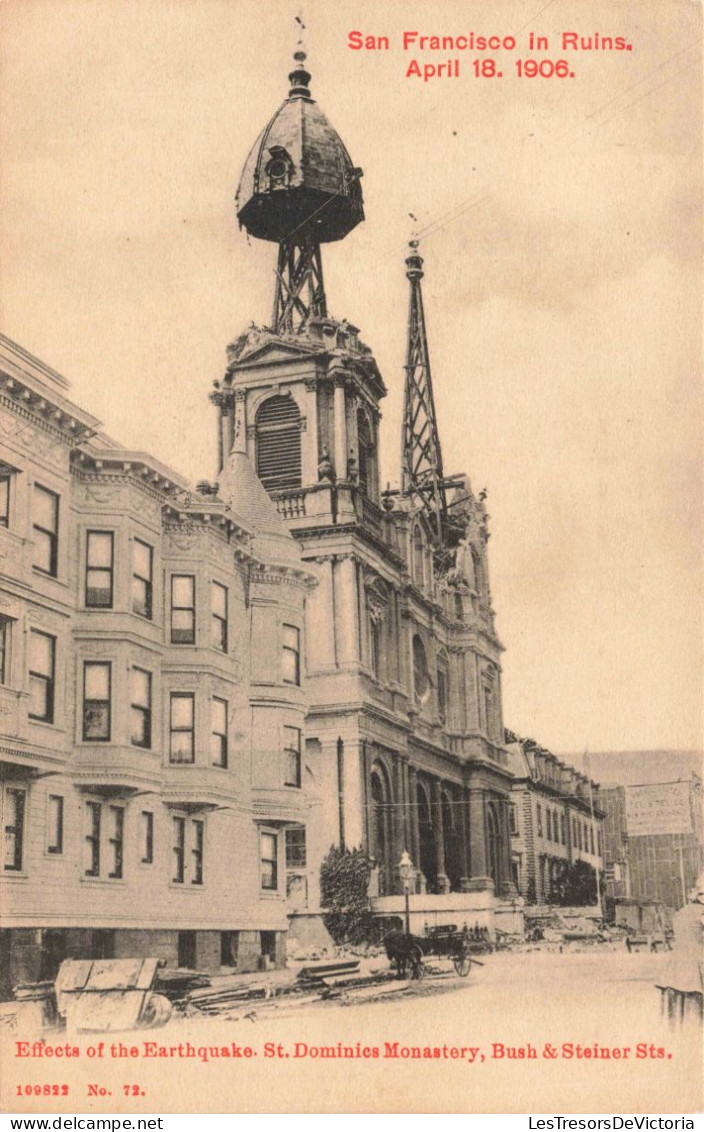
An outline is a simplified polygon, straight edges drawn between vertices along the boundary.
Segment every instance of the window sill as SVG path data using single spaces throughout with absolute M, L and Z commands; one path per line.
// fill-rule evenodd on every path
M 85 876 L 80 877 L 80 882 L 90 887 L 121 888 L 127 887 L 126 877 L 116 878 Z
M 29 873 L 24 869 L 20 870 L 3 870 L 2 875 L 3 880 L 21 881 L 25 881 L 29 879 Z
M 32 568 L 33 572 L 41 576 L 51 578 L 58 581 L 58 573 L 54 573 L 46 570 L 40 567 L 33 563 Z
M 53 721 L 44 720 L 34 717 L 28 715 L 27 720 L 29 725 L 45 728 L 63 733 L 65 728 Z
M 188 892 L 195 895 L 206 892 L 206 884 L 201 884 L 197 885 L 189 882 L 176 882 L 172 880 L 168 885 L 169 890 L 176 892 Z

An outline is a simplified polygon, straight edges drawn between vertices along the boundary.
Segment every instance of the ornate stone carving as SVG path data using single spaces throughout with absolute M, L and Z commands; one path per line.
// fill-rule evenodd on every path
M 196 540 L 193 535 L 187 532 L 181 532 L 177 533 L 172 530 L 165 532 L 164 543 L 164 550 L 166 554 L 170 553 L 187 552 L 193 549 L 196 544 Z
M 334 465 L 328 451 L 327 446 L 324 446 L 322 452 L 318 465 L 318 480 L 321 482 L 332 482 L 335 477 L 335 470 Z
M 85 492 L 87 499 L 94 503 L 101 505 L 112 503 L 121 503 L 125 501 L 124 497 L 125 495 L 123 487 L 119 485 L 109 486 L 102 486 L 92 484 L 86 485 Z

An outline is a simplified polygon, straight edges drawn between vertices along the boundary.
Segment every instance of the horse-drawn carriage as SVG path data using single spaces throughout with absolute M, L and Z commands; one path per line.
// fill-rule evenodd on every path
M 466 924 L 460 932 L 455 925 L 426 928 L 424 936 L 417 936 L 398 930 L 390 931 L 383 939 L 389 961 L 396 966 L 399 977 L 405 977 L 409 972 L 412 979 L 421 979 L 425 972 L 423 958 L 430 956 L 450 958 L 457 974 L 465 978 L 469 973 L 472 963 L 483 965 L 471 955 L 478 942 Z

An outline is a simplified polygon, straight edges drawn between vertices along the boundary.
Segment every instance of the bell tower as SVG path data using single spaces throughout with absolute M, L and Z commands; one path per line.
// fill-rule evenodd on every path
M 387 393 L 370 349 L 361 341 L 357 328 L 331 316 L 324 285 L 322 246 L 342 240 L 364 219 L 360 168 L 354 166 L 344 144 L 311 95 L 305 51 L 296 50 L 287 98 L 260 134 L 245 162 L 236 197 L 238 221 L 254 239 L 278 245 L 272 311 L 269 325 L 253 324 L 228 347 L 228 368 L 211 397 L 219 408 L 219 469 L 232 451 L 247 453 L 262 482 L 293 531 L 307 527 L 370 522 L 380 524 L 378 443 L 379 401 Z

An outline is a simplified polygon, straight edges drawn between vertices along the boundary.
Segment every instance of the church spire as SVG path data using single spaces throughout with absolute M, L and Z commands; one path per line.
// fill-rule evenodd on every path
M 443 541 L 443 530 L 447 507 L 440 441 L 436 421 L 429 356 L 421 288 L 423 260 L 417 251 L 418 240 L 410 240 L 410 253 L 406 259 L 407 277 L 410 283 L 410 300 L 402 435 L 401 494 L 415 497 L 414 501 L 425 511 L 440 545 Z

